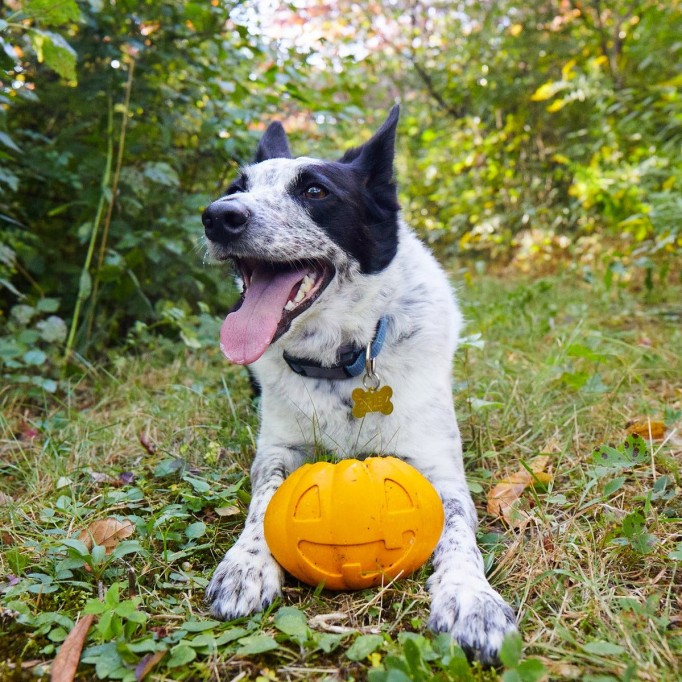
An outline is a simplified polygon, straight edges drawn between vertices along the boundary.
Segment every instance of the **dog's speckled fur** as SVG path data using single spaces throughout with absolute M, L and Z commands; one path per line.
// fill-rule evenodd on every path
M 261 610 L 280 593 L 284 574 L 268 550 L 263 534 L 263 518 L 270 499 L 287 475 L 309 459 L 320 446 L 344 458 L 374 453 L 395 455 L 419 469 L 435 486 L 445 506 L 445 527 L 433 557 L 434 572 L 427 582 L 432 600 L 429 625 L 436 631 L 450 632 L 470 655 L 486 663 L 495 662 L 504 636 L 517 628 L 513 612 L 486 580 L 482 558 L 475 541 L 476 513 L 465 481 L 460 436 L 454 412 L 451 379 L 452 359 L 461 325 L 461 316 L 446 276 L 428 250 L 400 220 L 392 177 L 393 147 L 398 112 L 395 108 L 373 140 L 332 163 L 309 158 L 291 159 L 282 126 L 270 126 L 259 147 L 256 164 L 247 167 L 230 195 L 248 209 L 249 221 L 239 239 L 209 243 L 209 253 L 220 259 L 237 256 L 276 261 L 323 260 L 334 265 L 337 274 L 310 308 L 292 320 L 290 328 L 250 367 L 262 389 L 261 425 L 252 472 L 252 499 L 243 533 L 218 566 L 206 593 L 213 615 L 227 620 Z M 336 362 L 338 349 L 345 345 L 363 346 L 370 342 L 380 316 L 388 320 L 386 340 L 376 365 L 383 383 L 394 388 L 392 415 L 370 414 L 360 421 L 350 415 L 351 393 L 363 379 L 323 380 L 296 376 L 283 359 L 283 352 L 329 365 Z M 312 206 L 301 199 L 302 180 L 309 176 L 330 190 L 331 200 Z

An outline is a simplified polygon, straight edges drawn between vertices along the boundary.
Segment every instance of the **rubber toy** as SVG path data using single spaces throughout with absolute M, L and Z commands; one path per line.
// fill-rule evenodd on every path
M 289 476 L 275 493 L 266 511 L 264 523 L 266 541 L 274 557 L 283 568 L 303 582 L 333 590 L 355 590 L 385 584 L 395 577 L 409 575 L 429 558 L 442 532 L 444 517 L 442 502 L 430 482 L 413 467 L 394 457 L 370 457 L 363 461 L 348 459 L 335 463 L 321 462 L 304 465 Z

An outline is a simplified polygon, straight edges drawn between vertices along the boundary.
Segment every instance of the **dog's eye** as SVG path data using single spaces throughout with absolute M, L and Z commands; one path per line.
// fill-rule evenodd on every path
M 319 185 L 314 184 L 309 186 L 305 189 L 303 193 L 303 198 L 311 200 L 316 200 L 323 199 L 328 196 L 329 192 L 323 187 Z

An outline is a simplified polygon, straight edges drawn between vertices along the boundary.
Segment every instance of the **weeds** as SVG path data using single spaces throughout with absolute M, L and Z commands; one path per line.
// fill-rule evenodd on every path
M 500 671 L 471 666 L 448 638 L 427 632 L 428 599 L 423 586 L 429 567 L 379 590 L 332 594 L 287 581 L 284 597 L 265 613 L 222 624 L 207 617 L 202 593 L 218 560 L 242 528 L 249 499 L 248 466 L 253 453 L 256 417 L 245 373 L 226 365 L 215 348 L 194 349 L 166 344 L 139 357 L 121 356 L 79 381 L 61 378 L 59 390 L 47 397 L 27 396 L 10 387 L 4 389 L 0 464 L 0 674 L 7 676 L 29 668 L 35 677 L 45 676 L 57 650 L 80 617 L 95 615 L 80 664 L 84 676 L 105 679 L 367 679 L 377 682 L 407 680 L 672 680 L 679 679 L 682 648 L 680 570 L 682 555 L 680 484 L 681 336 L 673 290 L 652 302 L 650 293 L 626 296 L 610 282 L 578 285 L 567 276 L 507 285 L 488 278 L 463 291 L 470 335 L 456 358 L 456 395 L 470 485 L 481 514 L 480 541 L 492 582 L 516 608 L 524 641 L 507 641 Z M 486 496 L 496 483 L 540 454 L 548 458 L 545 487 L 528 488 L 518 503 L 526 521 L 516 529 L 485 513 Z M 85 543 L 89 528 L 108 519 L 134 527 L 133 533 L 108 551 L 104 540 Z M 634 434 L 632 421 L 646 425 Z

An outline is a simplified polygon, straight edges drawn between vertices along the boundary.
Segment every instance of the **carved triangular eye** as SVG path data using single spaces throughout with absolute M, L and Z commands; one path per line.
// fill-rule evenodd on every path
M 413 501 L 405 488 L 395 481 L 388 478 L 384 480 L 384 488 L 386 500 L 386 507 L 389 512 L 396 512 L 408 510 L 414 507 Z
M 314 485 L 304 492 L 297 502 L 294 513 L 294 518 L 301 520 L 309 520 L 321 518 L 321 507 L 319 490 L 319 486 Z

